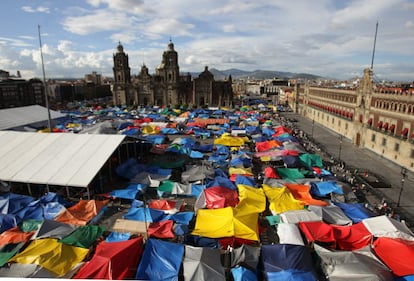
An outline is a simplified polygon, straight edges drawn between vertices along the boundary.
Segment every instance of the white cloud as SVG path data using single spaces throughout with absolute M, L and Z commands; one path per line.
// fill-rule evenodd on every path
M 31 13 L 38 13 L 36 12 L 43 13 L 50 13 L 50 9 L 48 7 L 40 6 L 36 7 L 26 6 L 22 6 L 21 9 L 26 12 Z
M 414 74 L 414 64 L 412 63 L 414 39 L 413 2 L 404 0 L 320 0 L 316 1 L 300 0 L 291 1 L 277 0 L 273 1 L 263 0 L 250 1 L 232 0 L 225 1 L 159 0 L 148 1 L 140 0 L 87 0 L 69 8 L 65 1 L 53 2 L 54 15 L 44 19 L 50 24 L 43 29 L 50 34 L 44 49 L 48 72 L 56 76 L 80 77 L 93 70 L 112 75 L 112 55 L 119 40 L 128 54 L 133 73 L 137 73 L 144 62 L 153 73 L 171 37 L 178 52 L 181 71 L 202 71 L 205 65 L 219 69 L 238 68 L 246 70 L 263 69 L 297 72 L 310 72 L 331 77 L 341 78 L 361 73 L 370 61 L 376 22 L 379 22 L 376 59 L 378 66 L 377 70 L 389 76 L 402 75 L 397 66 L 404 64 L 404 70 Z M 16 48 L 15 59 L 0 52 L 0 61 L 8 62 L 4 69 L 23 58 L 35 71 L 38 61 L 35 57 L 38 52 L 38 45 L 31 36 L 15 35 L 2 35 L 0 45 Z M 22 10 L 29 13 L 47 11 L 26 5 Z M 62 22 L 53 24 L 55 16 Z M 63 30 L 55 30 L 50 27 L 63 27 Z
M 414 27 L 414 22 L 411 20 L 409 20 L 405 22 L 405 26 L 408 28 L 410 28 Z
M 121 13 L 112 12 L 108 10 L 98 10 L 86 15 L 74 16 L 67 17 L 63 22 L 63 28 L 68 31 L 75 34 L 82 35 L 86 35 L 99 32 L 106 31 L 121 30 L 129 28 L 135 24 L 134 18 L 128 18 L 125 14 Z

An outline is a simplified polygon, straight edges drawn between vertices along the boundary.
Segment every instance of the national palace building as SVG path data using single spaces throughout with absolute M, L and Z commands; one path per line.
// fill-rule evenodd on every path
M 297 84 L 288 102 L 296 112 L 323 126 L 330 128 L 341 136 L 351 140 L 353 144 L 370 150 L 414 172 L 414 87 L 386 87 L 373 82 L 373 73 L 371 69 L 365 69 L 361 80 L 358 86 L 348 89 L 314 86 L 307 82 L 302 85 Z
M 113 56 L 114 65 L 113 70 L 114 76 L 113 93 L 114 103 L 118 105 L 136 105 L 145 106 L 149 105 L 166 106 L 187 105 L 196 107 L 209 106 L 231 106 L 233 97 L 231 75 L 225 81 L 215 81 L 213 74 L 205 67 L 204 71 L 199 74 L 199 76 L 193 79 L 189 73 L 184 75 L 180 74 L 178 62 L 178 53 L 174 48 L 174 44 L 170 41 L 166 49 L 163 53 L 161 63 L 155 70 L 155 74 L 151 75 L 146 65 L 142 65 L 140 73 L 132 77 L 130 68 L 128 55 L 124 51 L 123 47 L 120 43 L 117 47 L 117 51 Z

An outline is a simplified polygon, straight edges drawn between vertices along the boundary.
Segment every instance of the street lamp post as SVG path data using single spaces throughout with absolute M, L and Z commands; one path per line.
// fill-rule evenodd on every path
M 340 134 L 339 141 L 339 152 L 338 156 L 339 162 L 341 160 L 341 156 L 342 144 L 342 140 L 343 136 L 341 135 Z
M 407 176 L 407 169 L 405 167 L 401 167 L 401 172 L 400 172 L 402 177 L 401 178 L 401 185 L 398 199 L 397 203 L 397 207 L 401 206 L 400 205 L 401 196 L 404 188 L 405 179 Z
M 312 123 L 311 137 L 313 138 L 314 128 L 314 124 L 315 122 L 313 118 Z

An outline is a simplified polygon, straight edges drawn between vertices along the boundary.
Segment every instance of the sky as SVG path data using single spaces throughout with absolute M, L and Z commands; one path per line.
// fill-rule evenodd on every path
M 247 71 L 266 70 L 307 73 L 344 80 L 362 76 L 363 70 L 371 66 L 376 26 L 378 22 L 373 68 L 375 80 L 414 81 L 414 0 L 247 0 L 44 0 L 2 0 L 0 14 L 0 68 L 14 75 L 19 71 L 24 79 L 43 78 L 40 50 L 42 50 L 46 78 L 79 78 L 94 71 L 108 77 L 113 77 L 113 56 L 120 41 L 128 55 L 132 75 L 138 74 L 144 64 L 154 73 L 171 39 L 178 54 L 180 72 L 202 72 L 205 66 L 222 70 L 234 68 Z

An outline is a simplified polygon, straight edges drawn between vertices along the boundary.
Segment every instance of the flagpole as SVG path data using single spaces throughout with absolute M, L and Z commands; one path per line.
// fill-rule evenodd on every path
M 40 25 L 38 25 L 38 32 L 40 49 L 40 53 L 42 66 L 43 80 L 44 89 L 45 97 L 45 104 L 47 109 L 48 115 L 48 124 L 49 132 L 52 132 L 51 123 L 51 115 L 49 106 L 48 93 L 48 87 L 46 81 L 45 69 L 44 64 L 42 48 L 41 34 L 40 31 Z

